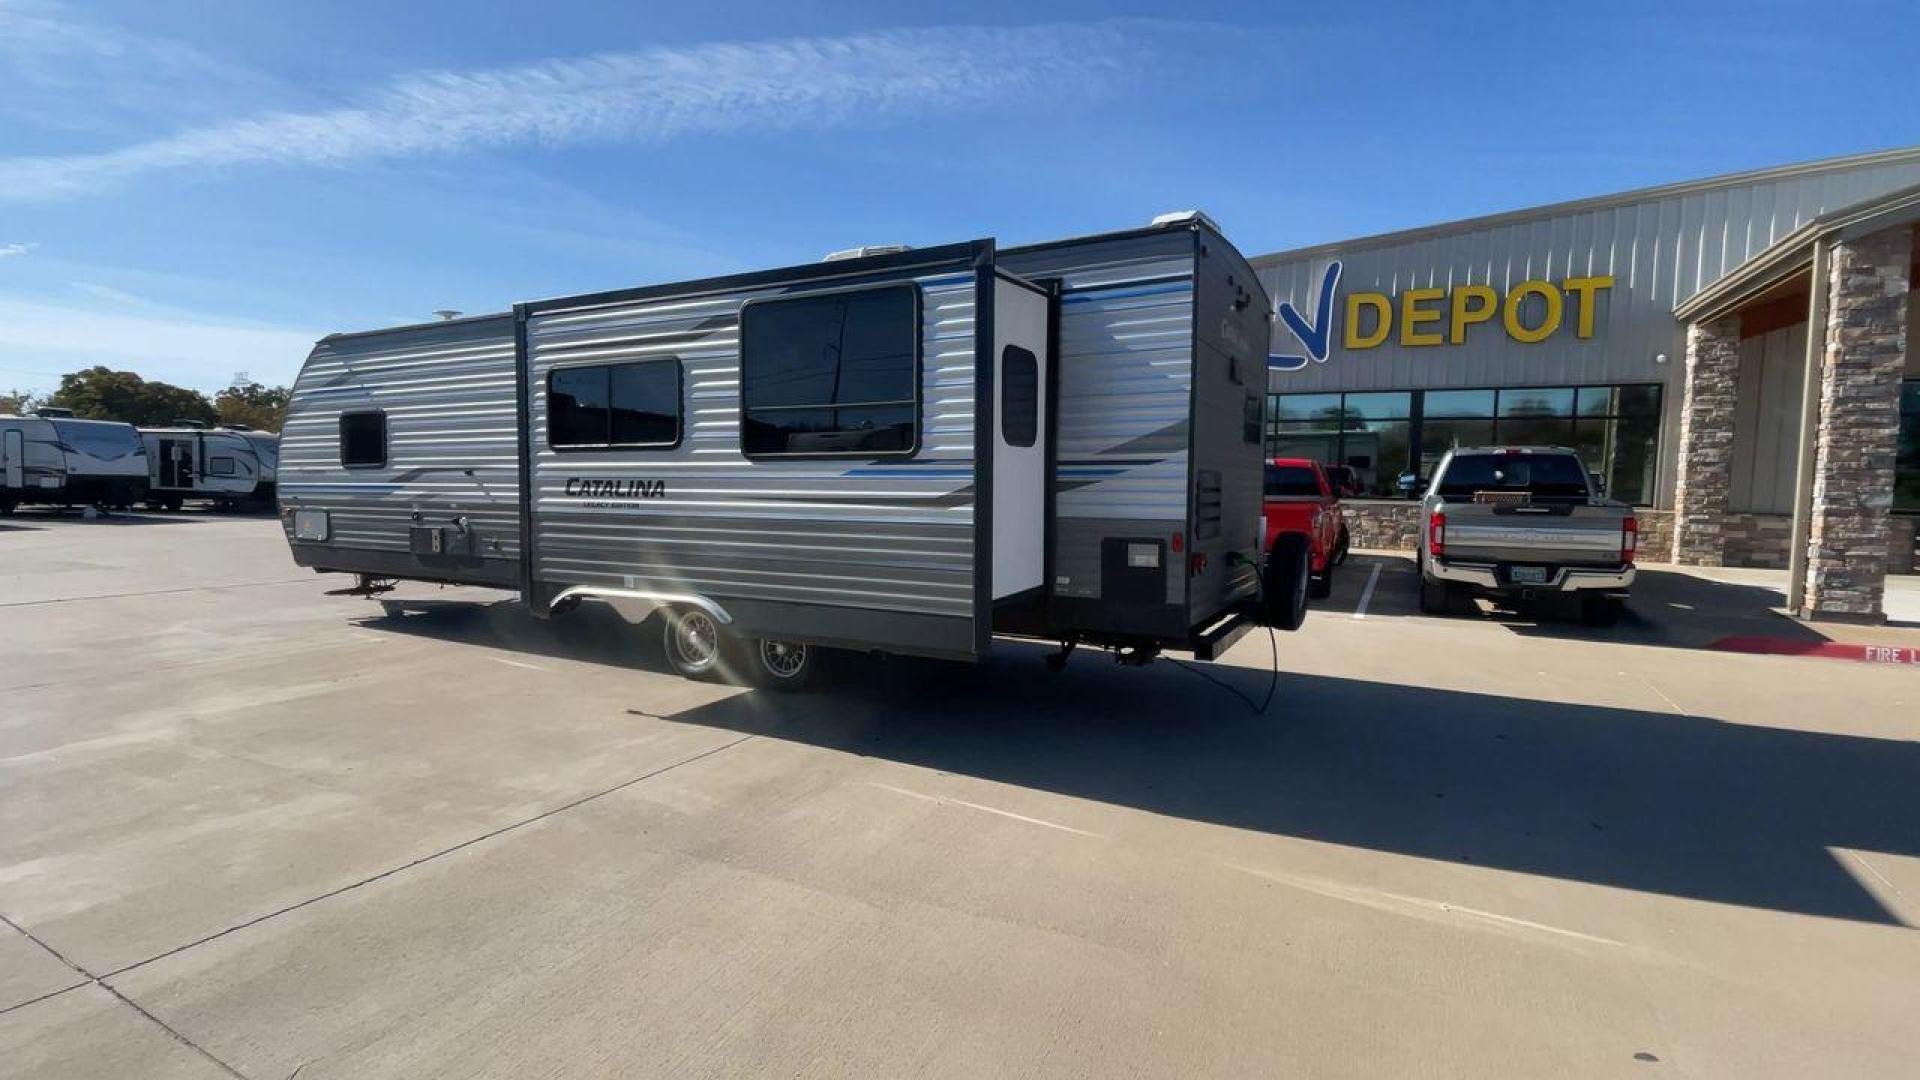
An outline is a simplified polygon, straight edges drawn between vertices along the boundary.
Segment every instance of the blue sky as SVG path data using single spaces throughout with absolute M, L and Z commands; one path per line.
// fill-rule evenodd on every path
M 0 387 L 51 389 L 62 372 L 101 362 L 212 392 L 241 370 L 264 382 L 288 382 L 318 335 L 425 319 L 438 307 L 491 312 L 518 300 L 811 261 L 830 249 L 882 241 L 933 244 L 990 235 L 1008 244 L 1138 224 L 1166 208 L 1204 207 L 1248 254 L 1670 181 L 1920 142 L 1913 104 L 1920 32 L 1910 4 L 1591 5 L 1581 14 L 1557 5 L 1031 4 L 702 3 L 679 10 L 620 3 L 328 3 L 0 0 Z

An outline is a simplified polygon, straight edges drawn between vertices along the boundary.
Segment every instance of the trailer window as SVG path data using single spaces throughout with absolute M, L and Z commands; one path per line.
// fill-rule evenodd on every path
M 343 413 L 339 420 L 341 464 L 347 467 L 376 467 L 385 465 L 387 458 L 387 419 L 383 412 Z
M 230 476 L 235 474 L 235 461 L 232 457 L 224 456 L 217 456 L 208 458 L 207 467 L 208 475 L 223 476 Z
M 553 448 L 670 447 L 681 441 L 681 408 L 680 362 L 669 358 L 619 364 L 561 368 L 548 373 L 548 442 Z
M 747 455 L 865 455 L 911 453 L 919 440 L 919 296 L 917 286 L 902 284 L 869 289 L 751 302 L 741 314 L 742 448 Z
M 1001 398 L 1002 438 L 1011 447 L 1032 447 L 1036 442 L 1038 430 L 1039 382 L 1038 360 L 1031 351 L 1016 345 L 1008 345 L 1003 350 L 1001 370 Z

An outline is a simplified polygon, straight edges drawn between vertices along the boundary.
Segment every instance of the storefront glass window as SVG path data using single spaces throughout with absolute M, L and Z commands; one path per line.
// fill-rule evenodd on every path
M 1909 379 L 1902 382 L 1900 404 L 1900 420 L 1895 467 L 1895 487 L 1893 507 L 1897 510 L 1920 512 L 1920 379 Z
M 1488 445 L 1550 445 L 1576 448 L 1588 468 L 1602 475 L 1612 498 L 1643 505 L 1651 501 L 1658 458 L 1661 386 L 1638 385 L 1330 394 L 1276 395 L 1270 410 L 1269 455 L 1279 457 L 1301 457 L 1353 467 L 1368 497 L 1400 497 L 1411 493 L 1398 487 L 1399 476 L 1412 470 L 1425 479 L 1442 456 L 1453 447 Z M 1904 398 L 1902 455 L 1903 505 L 1920 511 L 1920 392 L 1915 379 Z

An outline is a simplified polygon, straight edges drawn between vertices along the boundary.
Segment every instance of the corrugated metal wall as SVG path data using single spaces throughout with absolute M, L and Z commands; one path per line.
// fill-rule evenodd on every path
M 1670 460 L 1684 369 L 1684 328 L 1673 317 L 1672 308 L 1814 216 L 1920 182 L 1920 149 L 1794 167 L 1528 212 L 1252 259 L 1277 304 L 1285 300 L 1310 317 L 1329 261 L 1343 262 L 1328 362 L 1269 376 L 1273 392 L 1656 382 L 1666 384 L 1667 437 L 1663 457 Z M 1503 294 L 1521 281 L 1610 274 L 1616 279 L 1599 304 L 1593 337 L 1582 341 L 1574 335 L 1572 297 L 1560 332 L 1540 343 L 1524 344 L 1507 337 L 1498 319 L 1471 327 L 1462 345 L 1403 347 L 1392 338 L 1371 350 L 1341 348 L 1345 295 L 1356 290 L 1398 294 L 1410 288 L 1487 284 Z M 1298 343 L 1283 323 L 1275 322 L 1275 351 L 1294 351 Z M 1671 468 L 1663 465 L 1661 489 L 1671 488 Z
M 1806 360 L 1807 326 L 1803 323 L 1745 339 L 1742 343 L 1729 508 L 1735 512 L 1790 513 L 1796 476 L 1801 397 Z

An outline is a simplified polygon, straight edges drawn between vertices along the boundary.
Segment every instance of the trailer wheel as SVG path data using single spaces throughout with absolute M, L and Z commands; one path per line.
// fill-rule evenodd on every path
M 1267 561 L 1262 601 L 1267 624 L 1274 628 L 1289 631 L 1297 630 L 1304 621 L 1307 609 L 1310 572 L 1310 552 L 1306 537 L 1296 534 L 1285 534 L 1277 539 Z
M 13 514 L 17 503 L 11 498 L 0 499 L 0 516 L 9 516 Z
M 765 688 L 790 692 L 802 689 L 811 681 L 819 665 L 819 648 L 810 644 L 772 639 L 760 639 L 754 643 L 751 665 L 755 682 Z
M 162 501 L 162 505 L 169 511 L 178 511 L 184 506 L 184 499 L 182 496 L 175 495 L 165 497 Z
M 722 666 L 726 642 L 724 632 L 712 616 L 696 608 L 669 608 L 663 614 L 663 649 L 669 663 L 679 675 L 691 679 L 707 679 L 717 675 Z

